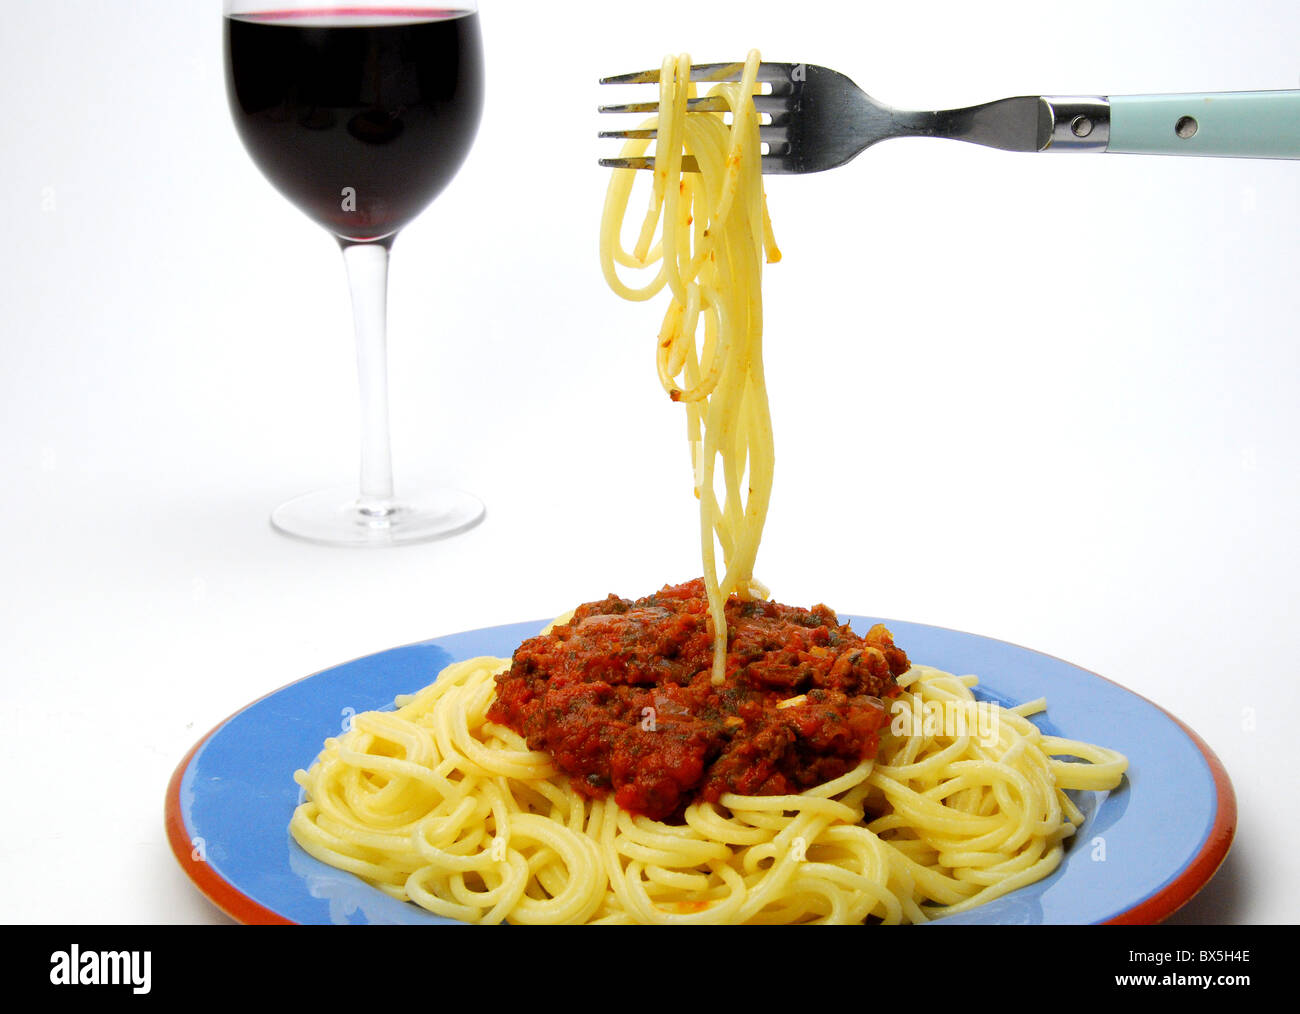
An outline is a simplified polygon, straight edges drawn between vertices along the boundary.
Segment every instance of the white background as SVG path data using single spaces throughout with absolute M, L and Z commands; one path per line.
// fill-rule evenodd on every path
M 1300 83 L 1300 7 L 1279 2 L 901 3 L 758 2 L 532 3 L 483 0 L 488 105 L 476 147 L 458 179 L 394 246 L 390 324 L 395 454 L 399 485 L 422 474 L 463 485 L 487 501 L 486 523 L 451 541 L 379 552 L 320 549 L 273 534 L 266 515 L 280 499 L 354 477 L 357 446 L 349 308 L 337 246 L 262 180 L 240 145 L 225 106 L 218 2 L 5 2 L 0 40 L 5 238 L 0 250 L 0 475 L 0 682 L 7 823 L 0 840 L 0 917 L 9 922 L 223 922 L 184 877 L 163 839 L 162 800 L 171 771 L 196 739 L 246 702 L 298 677 L 367 653 L 453 631 L 545 616 L 611 591 L 637 596 L 699 572 L 683 421 L 654 378 L 653 341 L 661 306 L 623 304 L 603 287 L 594 251 L 606 175 L 597 165 L 601 75 L 657 65 L 664 52 L 688 50 L 698 61 L 738 59 L 753 45 L 771 59 L 828 64 L 893 106 L 936 109 L 1014 95 L 1296 88 Z M 1300 162 L 1009 154 L 948 141 L 884 143 L 835 173 L 769 179 L 769 201 L 785 261 L 768 269 L 766 355 L 778 450 L 776 489 L 758 572 L 780 599 L 952 627 L 1032 646 L 1108 676 L 1178 714 L 1210 743 L 1233 778 L 1241 810 L 1236 844 L 1222 873 L 1176 920 L 1224 923 L 1294 921 L 1300 870 L 1294 775 L 1297 633 Z

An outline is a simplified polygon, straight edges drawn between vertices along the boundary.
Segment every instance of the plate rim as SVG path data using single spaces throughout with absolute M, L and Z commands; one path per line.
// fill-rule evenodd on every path
M 1154 893 L 1099 924 L 1104 925 L 1144 925 L 1160 923 L 1186 904 L 1211 880 L 1225 860 L 1234 840 L 1237 822 L 1236 795 L 1225 767 L 1203 738 L 1178 717 L 1145 696 L 1105 676 L 1054 655 L 991 636 L 913 621 L 878 619 L 882 624 L 906 623 L 964 637 L 978 638 L 1048 658 L 1087 674 L 1137 698 L 1156 709 L 1181 730 L 1206 761 L 1215 789 L 1215 817 L 1198 851 L 1177 874 Z M 164 804 L 164 824 L 168 843 L 183 872 L 207 899 L 232 919 L 247 925 L 301 925 L 260 904 L 217 873 L 207 861 L 194 855 L 193 843 L 187 832 L 181 800 L 182 783 L 196 755 L 208 741 L 234 719 L 268 699 L 293 686 L 330 671 L 389 652 L 432 643 L 454 636 L 471 636 L 500 628 L 521 625 L 517 622 L 456 631 L 363 654 L 292 680 L 252 700 L 220 721 L 192 746 L 170 776 Z M 534 620 L 540 627 L 551 620 Z M 836 613 L 840 616 L 855 616 L 860 614 Z

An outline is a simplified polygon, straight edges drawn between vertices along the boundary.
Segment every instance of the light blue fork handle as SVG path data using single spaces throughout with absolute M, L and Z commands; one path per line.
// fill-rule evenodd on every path
M 1192 94 L 1109 96 L 1110 116 L 1108 152 L 1296 159 L 1300 158 L 1300 90 Z

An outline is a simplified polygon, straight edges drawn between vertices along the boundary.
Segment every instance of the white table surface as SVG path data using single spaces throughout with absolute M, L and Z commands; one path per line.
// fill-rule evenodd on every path
M 6 211 L 2 285 L 0 496 L 0 757 L 10 777 L 0 853 L 0 917 L 9 922 L 224 922 L 174 863 L 162 833 L 163 790 L 188 747 L 228 714 L 269 690 L 345 659 L 443 633 L 548 615 L 611 591 L 636 596 L 699 572 L 681 409 L 660 392 L 651 359 L 659 306 L 623 304 L 604 288 L 594 254 L 605 176 L 596 165 L 600 75 L 655 65 L 665 52 L 687 49 L 700 61 L 739 58 L 753 45 L 770 58 L 832 65 L 896 107 L 950 107 L 1011 95 L 1274 89 L 1300 86 L 1300 10 L 1293 2 L 828 4 L 680 2 L 648 4 L 483 2 L 489 102 L 477 145 L 460 177 L 395 244 L 390 317 L 395 457 L 399 484 L 425 474 L 478 492 L 489 506 L 485 524 L 451 541 L 385 551 L 324 550 L 273 534 L 266 515 L 282 498 L 353 477 L 357 442 L 349 309 L 335 244 L 271 189 L 239 146 L 224 100 L 219 3 L 5 2 L 0 57 Z M 1227 866 L 1176 920 L 1231 923 L 1295 921 L 1300 867 L 1295 785 L 1300 383 L 1300 162 L 1010 154 L 944 141 L 885 143 L 833 174 L 769 180 L 769 201 L 785 260 L 767 270 L 767 364 L 778 447 L 777 485 L 758 572 L 781 599 L 976 631 L 1061 656 L 1136 690 L 1182 718 L 1218 752 L 1236 787 L 1241 819 Z

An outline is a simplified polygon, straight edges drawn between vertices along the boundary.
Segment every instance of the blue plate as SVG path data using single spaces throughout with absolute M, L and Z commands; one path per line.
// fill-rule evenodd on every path
M 1123 752 L 1131 761 L 1124 784 L 1113 792 L 1075 795 L 1087 817 L 1060 867 L 1047 879 L 941 923 L 1036 924 L 1161 921 L 1193 896 L 1216 871 L 1229 849 L 1236 822 L 1235 796 L 1222 765 L 1195 733 L 1153 703 L 1099 676 L 1052 657 L 994 639 L 913 623 L 844 616 L 859 631 L 883 621 L 913 660 L 949 671 L 979 675 L 978 695 L 1008 705 L 1045 697 L 1049 710 L 1034 720 L 1049 734 L 1097 743 Z M 395 696 L 426 686 L 448 663 L 480 655 L 508 656 L 545 624 L 541 621 L 484 628 L 384 651 L 308 676 L 253 703 L 210 732 L 179 765 L 169 786 L 165 810 L 168 839 L 185 872 L 212 901 L 239 921 L 261 923 L 439 923 L 449 921 L 385 894 L 305 854 L 286 829 L 300 795 L 293 773 L 312 764 L 326 737 L 339 734 L 353 713 L 391 707 Z

